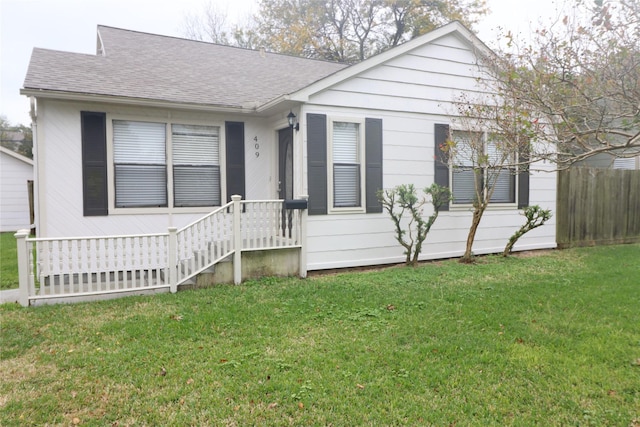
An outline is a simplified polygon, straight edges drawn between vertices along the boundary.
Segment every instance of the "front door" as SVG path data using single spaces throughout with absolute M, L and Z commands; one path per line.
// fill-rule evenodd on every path
M 293 128 L 286 128 L 278 131 L 279 146 L 278 163 L 279 174 L 278 183 L 278 199 L 293 199 L 293 193 Z
M 293 128 L 286 128 L 278 131 L 279 148 L 278 161 L 279 176 L 278 181 L 278 195 L 279 199 L 287 200 L 293 198 Z M 290 237 L 291 231 L 291 227 L 292 213 L 283 208 L 281 221 L 283 236 Z

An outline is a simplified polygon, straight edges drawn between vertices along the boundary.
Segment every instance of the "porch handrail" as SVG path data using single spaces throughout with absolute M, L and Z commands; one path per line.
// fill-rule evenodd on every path
M 87 236 L 56 237 L 30 237 L 29 234 L 26 238 L 28 241 L 37 242 L 55 241 L 66 240 L 100 240 L 118 238 L 150 237 L 163 236 L 168 236 L 169 233 L 165 233 L 159 232 L 161 233 L 134 234 L 118 235 Z
M 181 232 L 214 215 L 221 211 L 229 209 L 233 204 L 233 202 L 231 201 L 224 205 L 219 207 L 202 217 L 186 225 L 181 228 L 177 229 L 177 232 Z
M 179 229 L 174 228 L 169 230 L 170 257 L 169 264 L 170 269 L 176 269 L 170 271 L 171 292 L 175 292 L 178 286 L 232 254 L 236 248 L 233 237 L 233 212 L 238 208 L 233 200 L 219 208 Z
M 176 293 L 177 286 L 233 254 L 234 264 L 234 284 L 242 281 L 241 252 L 247 251 L 300 248 L 300 277 L 306 277 L 306 207 L 287 208 L 284 200 L 241 200 L 241 196 L 233 195 L 232 201 L 179 229 L 171 226 L 166 233 L 62 237 L 29 237 L 29 230 L 20 230 L 15 234 L 18 252 L 20 303 L 25 307 L 33 300 L 43 298 L 57 298 L 165 288 Z

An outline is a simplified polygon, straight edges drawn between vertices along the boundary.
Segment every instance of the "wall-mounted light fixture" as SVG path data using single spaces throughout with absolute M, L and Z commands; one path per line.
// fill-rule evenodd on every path
M 297 131 L 299 131 L 299 124 L 297 120 L 296 116 L 290 109 L 290 112 L 287 116 L 288 123 L 290 128 L 294 129 Z

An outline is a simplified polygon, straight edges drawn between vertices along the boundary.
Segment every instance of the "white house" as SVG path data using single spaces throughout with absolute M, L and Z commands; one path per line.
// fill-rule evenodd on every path
M 164 233 L 170 227 L 181 228 L 228 202 L 234 193 L 247 200 L 299 199 L 308 195 L 308 216 L 299 245 L 304 253 L 302 271 L 403 262 L 404 256 L 394 237 L 392 224 L 375 195 L 377 190 L 405 183 L 426 187 L 435 181 L 448 186 L 454 171 L 446 164 L 435 165 L 439 145 L 452 132 L 452 99 L 462 93 L 478 93 L 478 57 L 490 50 L 460 23 L 454 22 L 352 66 L 99 26 L 96 56 L 34 48 L 22 94 L 35 99 L 33 112 L 37 185 L 37 228 L 40 238 L 53 238 Z M 524 222 L 520 208 L 532 203 L 555 211 L 556 173 L 520 171 L 511 178 L 503 195 L 484 215 L 473 249 L 476 254 L 501 251 L 510 235 Z M 459 197 L 442 212 L 425 243 L 421 260 L 462 256 L 471 219 L 470 204 Z M 516 251 L 556 247 L 554 219 L 520 239 Z M 298 122 L 290 128 L 287 116 Z M 462 190 L 453 186 L 454 198 Z
M 28 182 L 33 180 L 33 169 L 34 165 L 33 160 L 19 154 L 4 147 L 0 147 L 0 232 L 7 232 L 16 231 L 20 229 L 30 228 L 30 212 Z

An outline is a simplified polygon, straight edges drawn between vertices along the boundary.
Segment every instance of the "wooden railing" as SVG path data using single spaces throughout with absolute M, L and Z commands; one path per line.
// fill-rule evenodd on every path
M 189 280 L 223 260 L 233 256 L 234 268 L 234 283 L 241 283 L 241 251 L 304 247 L 306 209 L 289 209 L 283 200 L 242 201 L 240 196 L 232 196 L 232 201 L 181 229 L 169 228 L 168 233 L 138 235 L 60 238 L 30 238 L 28 230 L 21 230 L 15 235 L 17 240 L 20 289 L 20 303 L 26 307 L 32 300 L 106 294 L 167 288 L 172 292 L 177 292 L 177 286 Z M 300 275 L 306 275 L 306 261 L 302 249 L 300 255 Z
M 171 280 L 176 286 L 195 276 L 233 253 L 234 249 L 233 228 L 233 213 L 236 207 L 232 201 L 198 220 L 178 230 L 174 228 L 169 228 L 170 242 L 175 242 L 176 251 L 170 249 L 170 253 L 175 254 L 176 258 L 170 265 L 177 265 L 175 280 Z

